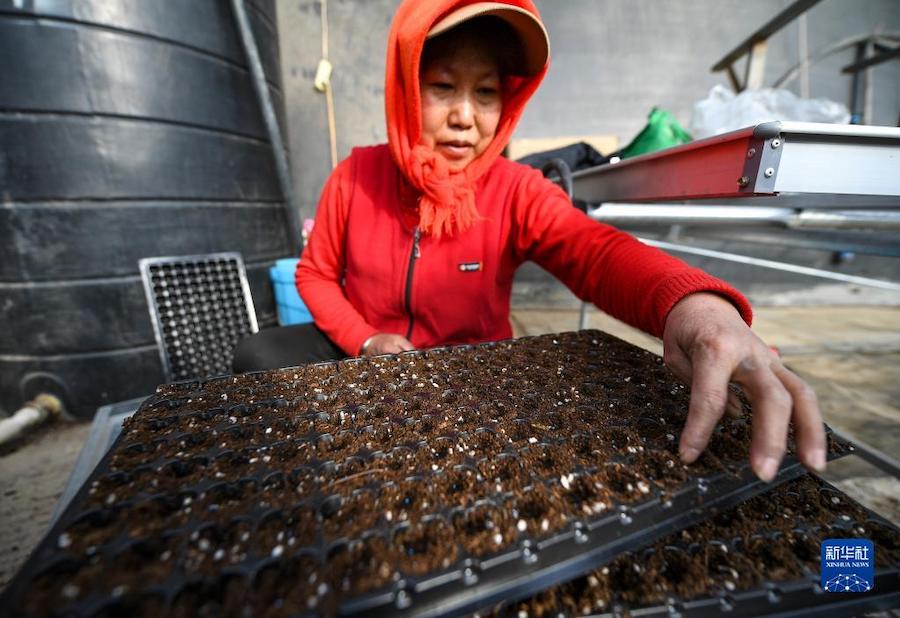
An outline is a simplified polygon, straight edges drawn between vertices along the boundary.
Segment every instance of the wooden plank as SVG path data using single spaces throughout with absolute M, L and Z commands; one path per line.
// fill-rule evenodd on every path
M 767 40 L 762 40 L 755 43 L 752 47 L 748 60 L 744 89 L 753 90 L 760 89 L 763 85 L 765 71 L 767 44 Z

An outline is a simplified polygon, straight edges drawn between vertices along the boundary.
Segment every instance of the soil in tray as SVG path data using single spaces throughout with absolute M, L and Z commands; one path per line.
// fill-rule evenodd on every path
M 365 359 L 163 386 L 125 425 L 120 441 L 64 516 L 54 536 L 29 565 L 35 575 L 26 607 L 37 615 L 71 606 L 76 614 L 107 603 L 126 604 L 134 612 L 163 603 L 188 613 L 210 608 L 281 614 L 292 608 L 333 608 L 338 600 L 451 567 L 468 557 L 486 557 L 559 531 L 575 521 L 601 517 L 622 504 L 635 504 L 681 487 L 688 475 L 709 475 L 737 468 L 746 462 L 750 432 L 747 415 L 724 419 L 704 456 L 687 470 L 677 459 L 677 439 L 687 410 L 688 393 L 653 355 L 595 330 L 513 341 Z M 280 582 L 298 568 L 316 577 L 286 600 Z
M 573 616 L 609 611 L 617 605 L 621 610 L 662 604 L 673 597 L 682 600 L 721 595 L 754 588 L 768 581 L 775 584 L 799 580 L 819 574 L 821 541 L 828 538 L 869 538 L 876 546 L 876 568 L 900 565 L 900 532 L 885 523 L 871 519 L 865 510 L 845 495 L 826 486 L 811 476 L 804 476 L 748 501 L 707 521 L 664 539 L 642 552 L 622 556 L 600 569 L 498 612 L 502 615 L 555 616 L 562 612 Z

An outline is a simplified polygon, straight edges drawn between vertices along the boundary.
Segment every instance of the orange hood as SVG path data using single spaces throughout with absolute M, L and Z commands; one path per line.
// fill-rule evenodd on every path
M 434 24 L 454 10 L 472 3 L 476 0 L 404 0 L 395 14 L 388 39 L 386 70 L 385 97 L 388 142 L 393 159 L 408 180 L 422 194 L 419 203 L 420 230 L 437 238 L 444 234 L 451 235 L 468 229 L 479 217 L 475 203 L 474 183 L 491 165 L 507 144 L 523 112 L 527 102 L 539 86 L 547 70 L 546 64 L 541 72 L 531 77 L 506 76 L 502 84 L 503 109 L 495 137 L 485 152 L 460 172 L 451 172 L 445 159 L 421 143 L 421 103 L 419 85 L 419 63 L 427 34 Z M 531 0 L 500 0 L 505 4 L 525 9 L 540 19 L 539 13 Z

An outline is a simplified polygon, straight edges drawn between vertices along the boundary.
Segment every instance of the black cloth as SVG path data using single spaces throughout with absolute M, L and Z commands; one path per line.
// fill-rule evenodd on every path
M 267 329 L 245 338 L 239 342 L 234 351 L 232 365 L 234 373 L 267 370 L 346 358 L 346 354 L 336 345 L 313 323 L 308 323 Z
M 584 142 L 579 142 L 562 148 L 530 154 L 517 160 L 517 162 L 539 169 L 555 158 L 562 159 L 569 167 L 572 172 L 605 164 L 609 162 L 611 156 L 604 156 L 590 145 Z

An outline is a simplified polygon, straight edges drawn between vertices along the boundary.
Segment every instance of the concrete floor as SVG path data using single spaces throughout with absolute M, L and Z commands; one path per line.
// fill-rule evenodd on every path
M 786 362 L 816 388 L 827 422 L 895 457 L 900 453 L 900 305 L 883 304 L 872 306 L 757 306 L 755 329 L 767 342 L 780 348 Z M 18 449 L 0 456 L 0 586 L 4 587 L 47 529 L 56 502 L 65 485 L 74 462 L 88 434 L 89 423 L 61 423 L 37 432 Z M 900 482 L 853 456 L 832 465 L 825 477 L 865 504 L 900 525 Z M 577 329 L 578 309 L 517 309 L 511 317 L 516 335 L 551 333 Z M 589 327 L 604 330 L 660 354 L 660 342 L 592 309 Z
M 13 452 L 0 457 L 0 590 L 12 578 L 18 568 L 46 532 L 55 506 L 72 470 L 73 465 L 88 435 L 90 427 L 90 422 L 61 422 L 54 426 L 40 430 L 22 446 Z

